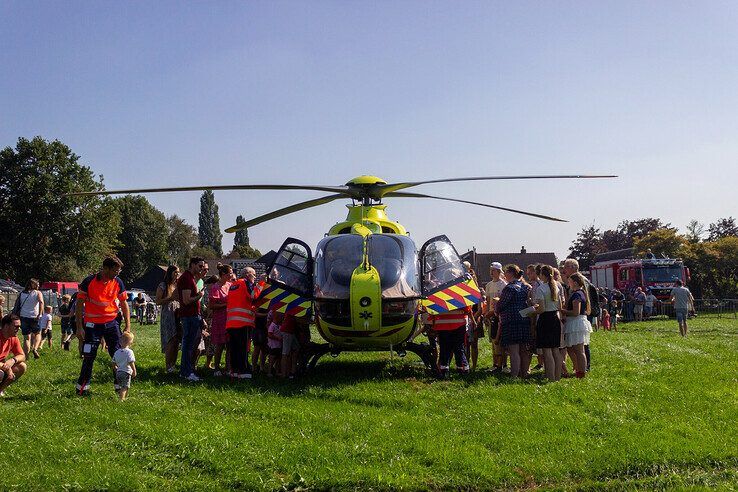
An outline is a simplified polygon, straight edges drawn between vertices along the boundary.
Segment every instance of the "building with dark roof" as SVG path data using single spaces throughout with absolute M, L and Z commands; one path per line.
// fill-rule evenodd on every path
M 520 253 L 477 253 L 475 248 L 461 255 L 462 260 L 469 261 L 477 275 L 481 287 L 491 280 L 489 269 L 491 262 L 499 262 L 504 266 L 510 264 L 515 264 L 524 269 L 530 264 L 546 264 L 557 267 L 558 263 L 555 253 L 551 252 L 535 253 L 528 253 L 525 247 L 521 247 Z
M 158 287 L 158 286 L 163 280 L 168 267 L 166 266 L 157 265 L 149 268 L 143 275 L 126 286 L 129 289 L 139 289 L 149 293 L 154 293 Z

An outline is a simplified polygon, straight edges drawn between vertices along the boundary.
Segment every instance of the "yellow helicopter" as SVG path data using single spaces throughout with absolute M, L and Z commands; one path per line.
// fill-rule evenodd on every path
M 402 225 L 387 216 L 383 198 L 424 198 L 471 204 L 561 222 L 566 220 L 544 215 L 472 201 L 401 191 L 421 184 L 492 180 L 610 178 L 615 176 L 591 175 L 554 175 L 475 177 L 392 183 L 374 176 L 362 175 L 341 186 L 294 185 L 234 185 L 118 190 L 78 193 L 84 195 L 210 190 L 309 190 L 331 192 L 326 196 L 295 204 L 257 217 L 224 230 L 231 233 L 295 212 L 341 199 L 351 199 L 346 220 L 335 224 L 318 244 L 314 257 L 310 247 L 300 239 L 289 238 L 285 240 L 267 271 L 267 282 L 258 301 L 262 307 L 306 319 L 313 315 L 318 332 L 327 343 L 312 343 L 302 354 L 303 367 L 312 370 L 320 357 L 328 353 L 336 355 L 343 351 L 388 350 L 403 357 L 408 351 L 416 353 L 430 369 L 433 365 L 428 345 L 414 343 L 420 303 L 431 315 L 475 305 L 481 300 L 480 290 L 463 266 L 461 258 L 448 238 L 442 235 L 426 241 L 419 250 Z

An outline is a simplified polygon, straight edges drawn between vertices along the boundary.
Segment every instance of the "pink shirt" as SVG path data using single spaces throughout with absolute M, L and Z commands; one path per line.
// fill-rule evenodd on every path
M 219 287 L 217 283 L 213 284 L 210 291 L 208 300 L 210 304 L 214 302 L 222 303 L 226 302 L 231 284 L 230 282 L 226 282 L 223 286 Z M 211 309 L 212 316 L 212 320 L 211 322 L 213 329 L 220 329 L 225 330 L 227 311 L 225 305 L 221 308 L 215 309 Z
M 268 347 L 271 349 L 277 348 L 281 348 L 282 344 L 281 340 L 282 336 L 279 324 L 273 322 L 269 324 L 268 330 L 268 334 L 273 335 L 279 338 L 279 341 L 272 338 L 268 338 Z

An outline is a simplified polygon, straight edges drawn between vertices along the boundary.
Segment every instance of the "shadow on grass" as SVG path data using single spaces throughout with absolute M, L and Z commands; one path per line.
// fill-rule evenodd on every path
M 315 390 L 323 391 L 346 386 L 352 386 L 363 382 L 395 380 L 424 385 L 459 383 L 469 386 L 480 384 L 549 384 L 542 372 L 533 373 L 528 379 L 513 380 L 508 374 L 492 373 L 486 370 L 480 370 L 467 374 L 453 373 L 448 381 L 439 379 L 419 364 L 415 365 L 407 362 L 397 363 L 392 368 L 387 360 L 333 360 L 329 359 L 319 363 L 314 370 L 293 380 L 257 374 L 251 379 L 244 380 L 212 376 L 211 371 L 200 368 L 198 373 L 202 378 L 200 382 L 189 382 L 181 378 L 176 374 L 167 374 L 162 367 L 155 366 L 139 368 L 136 380 L 145 383 L 156 385 L 176 385 L 185 387 L 202 386 L 211 389 L 263 393 L 267 392 L 287 397 L 305 394 Z

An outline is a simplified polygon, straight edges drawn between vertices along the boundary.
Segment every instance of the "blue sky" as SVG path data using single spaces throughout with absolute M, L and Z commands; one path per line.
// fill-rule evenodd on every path
M 481 175 L 596 173 L 619 174 L 619 179 L 599 182 L 498 182 L 427 185 L 414 191 L 475 200 L 559 216 L 571 222 L 560 224 L 465 205 L 406 199 L 388 201 L 390 216 L 404 224 L 418 244 L 437 234 L 446 233 L 461 252 L 475 246 L 478 251 L 553 251 L 562 257 L 579 229 L 590 224 L 612 229 L 620 220 L 654 216 L 682 228 L 693 218 L 707 223 L 738 212 L 735 185 L 738 175 L 738 3 L 732 2 L 133 2 L 4 2 L 0 3 L 0 146 L 13 145 L 19 136 L 41 136 L 66 142 L 112 188 L 244 183 L 342 184 L 358 174 L 377 174 L 390 182 Z M 315 245 L 331 225 L 346 216 L 339 201 L 251 228 L 251 244 L 263 250 L 278 247 L 284 237 L 295 236 Z M 223 229 L 240 213 L 249 218 L 286 205 L 320 196 L 317 192 L 230 192 L 216 192 Z M 147 195 L 152 203 L 167 214 L 177 213 L 196 226 L 200 193 Z M 224 247 L 230 247 L 233 235 L 224 235 Z

